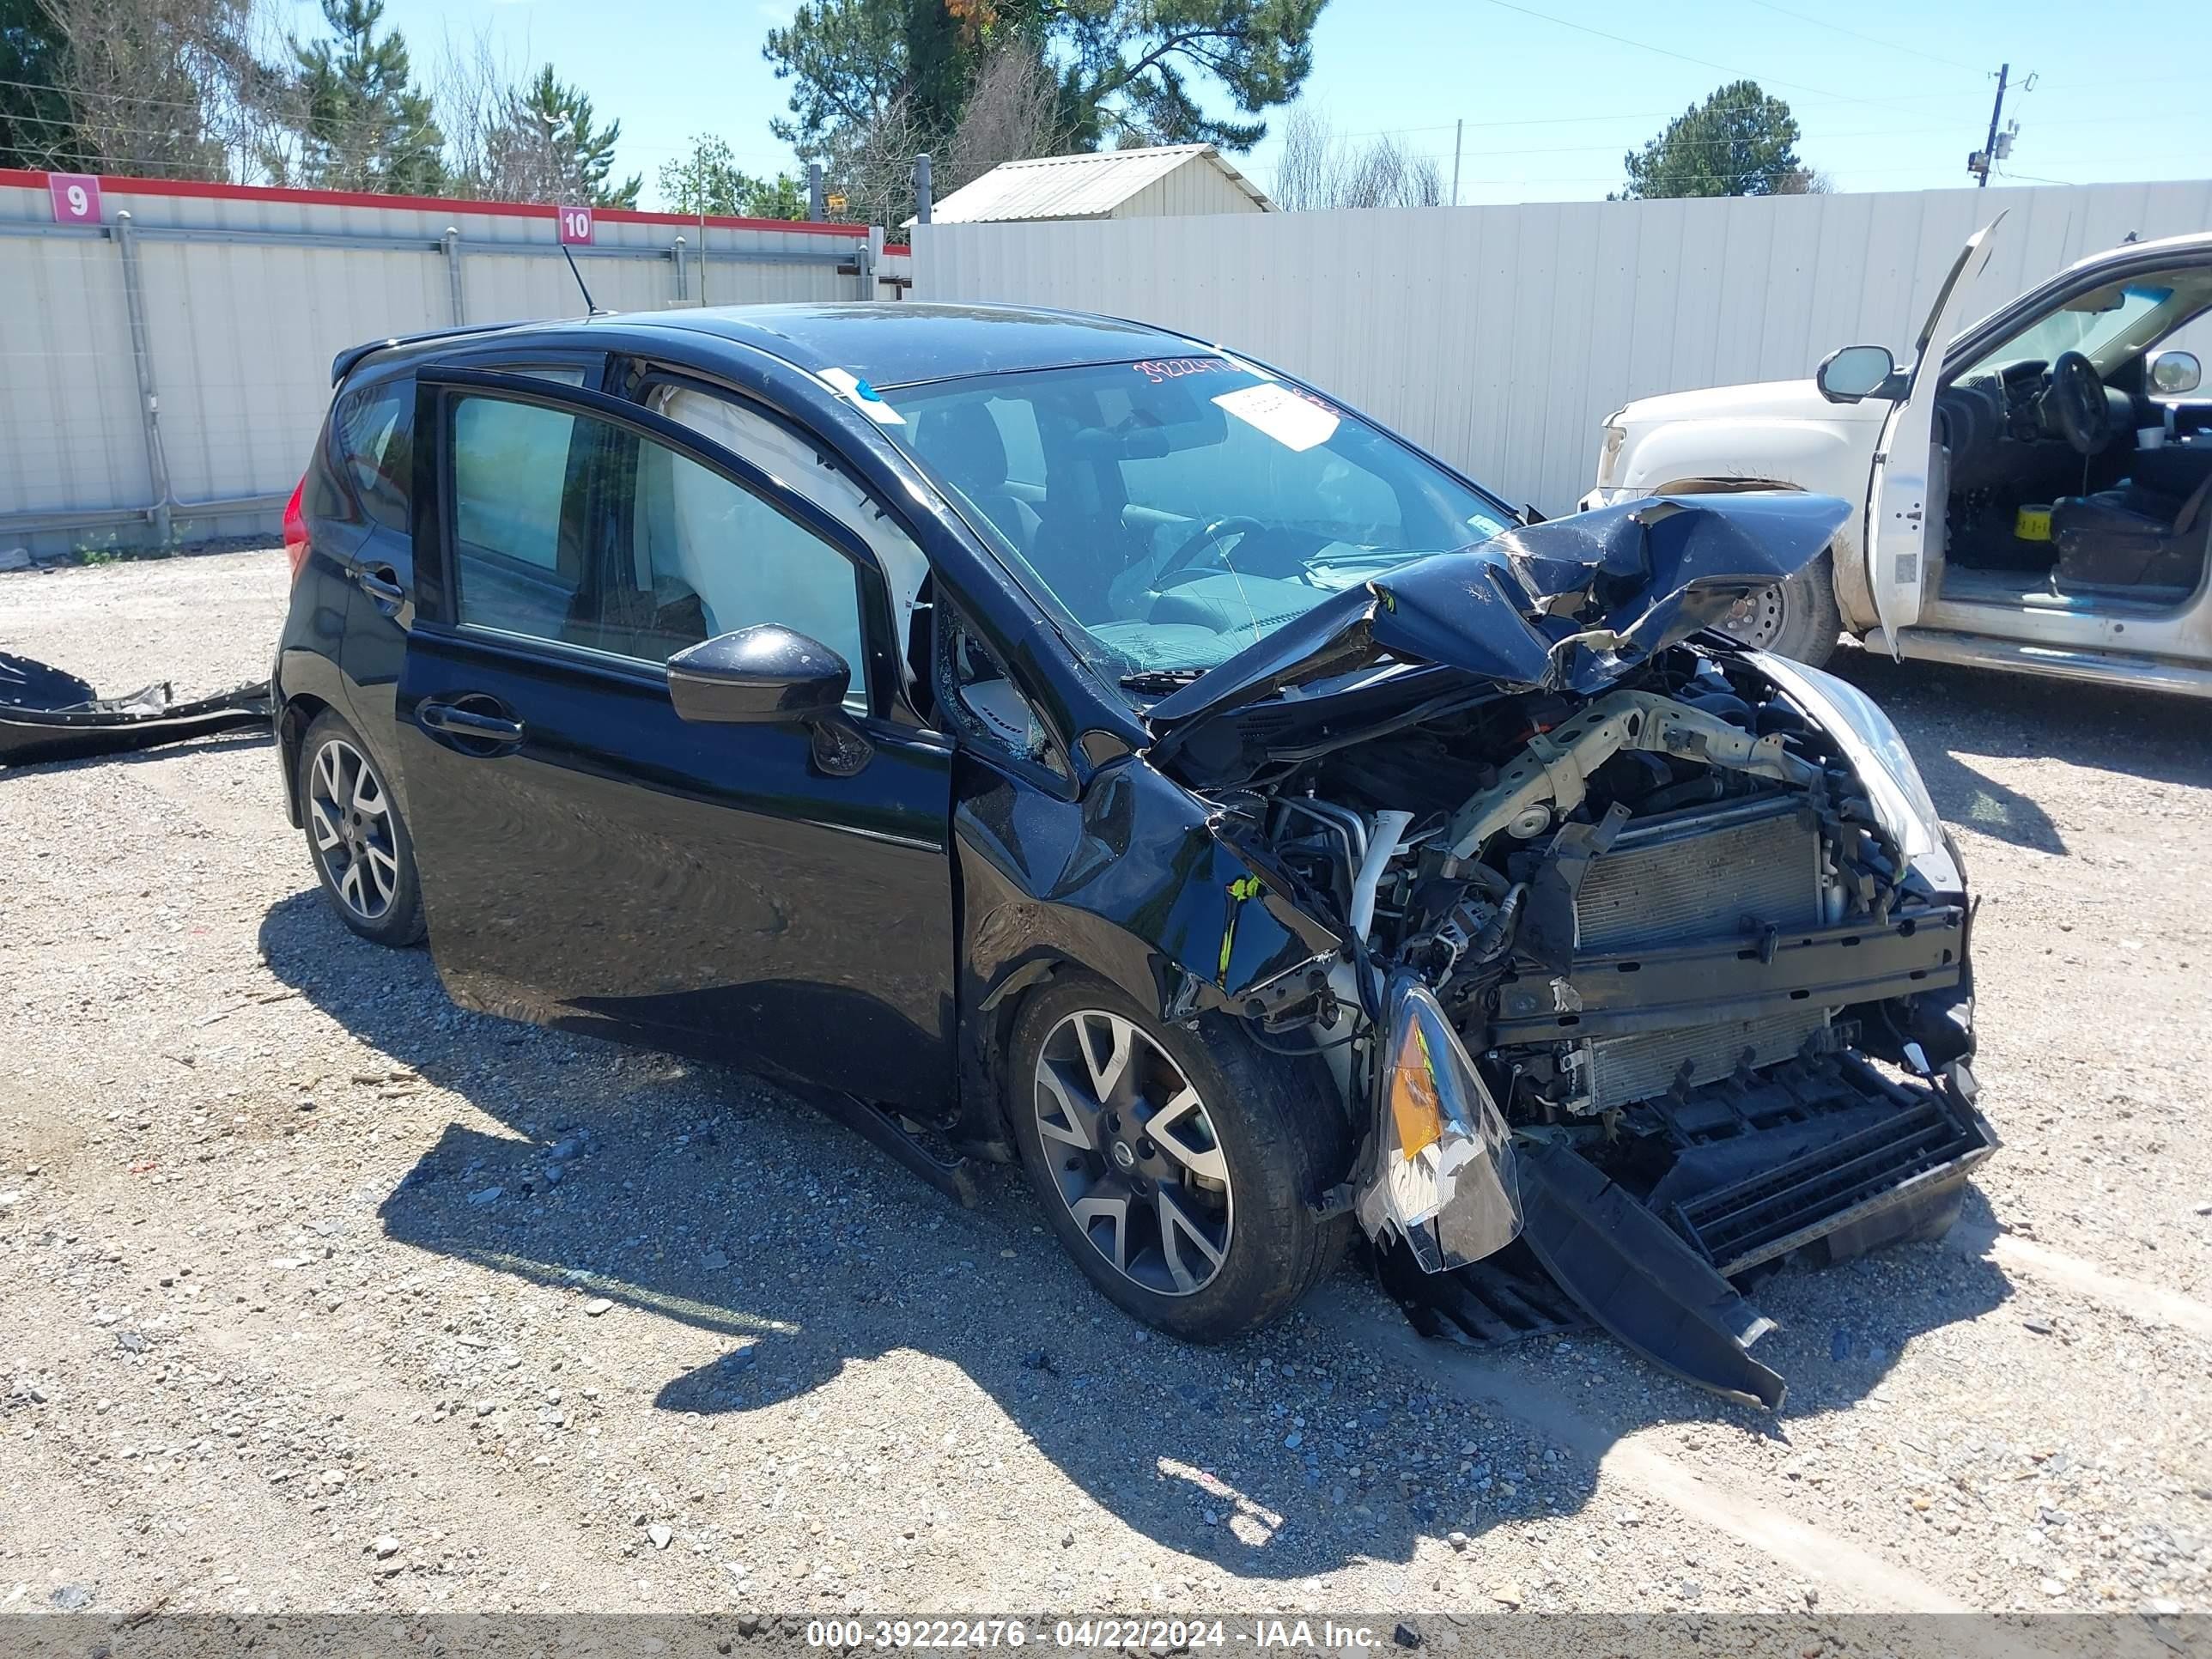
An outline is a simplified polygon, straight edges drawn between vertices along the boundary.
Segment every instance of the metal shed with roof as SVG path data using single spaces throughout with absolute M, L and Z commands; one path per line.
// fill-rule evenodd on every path
M 935 203 L 933 222 L 957 223 L 1121 219 L 1275 211 L 1275 204 L 1210 143 L 1111 150 L 1005 162 Z

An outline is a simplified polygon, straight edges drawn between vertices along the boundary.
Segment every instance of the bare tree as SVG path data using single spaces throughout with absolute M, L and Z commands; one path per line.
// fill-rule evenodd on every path
M 1073 148 L 1073 134 L 1062 120 L 1059 86 L 1048 64 L 1030 43 L 1018 38 L 993 47 L 979 69 L 970 97 L 934 171 L 945 190 L 957 189 L 1006 161 L 1057 155 Z
M 1303 103 L 1293 106 L 1284 121 L 1282 146 L 1276 169 L 1272 195 L 1278 206 L 1286 210 L 1311 210 L 1335 204 L 1330 199 L 1336 146 L 1330 124 L 1315 107 Z
M 914 155 L 930 148 L 929 137 L 916 119 L 909 100 L 902 94 L 893 96 L 880 112 L 866 122 L 848 125 L 830 135 L 823 160 L 831 203 L 829 217 L 850 222 L 896 226 L 915 213 Z
M 1395 136 L 1382 135 L 1363 147 L 1338 137 L 1325 114 L 1303 105 L 1293 108 L 1285 122 L 1284 146 L 1275 175 L 1273 198 L 1279 206 L 1290 210 L 1403 206 L 1428 207 L 1443 205 L 1445 190 L 1435 160 L 1408 150 Z
M 281 72 L 270 61 L 273 35 L 252 0 L 36 0 L 64 44 L 58 82 L 70 106 L 72 148 L 80 165 L 99 172 L 216 180 L 252 174 L 262 142 L 285 120 Z
M 1775 182 L 1771 193 L 1780 195 L 1809 195 L 1834 193 L 1835 185 L 1832 177 L 1823 170 L 1800 166 L 1780 176 Z
M 473 197 L 495 195 L 488 184 L 493 172 L 491 152 L 517 75 L 495 47 L 488 25 L 463 44 L 448 36 L 432 79 L 431 94 L 437 123 L 446 139 L 447 160 L 456 192 Z

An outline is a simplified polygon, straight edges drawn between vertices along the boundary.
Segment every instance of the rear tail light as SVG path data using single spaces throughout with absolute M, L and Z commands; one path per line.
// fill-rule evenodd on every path
M 309 533 L 302 503 L 306 481 L 304 476 L 293 493 L 284 510 L 283 520 L 283 539 L 293 582 L 296 583 L 303 569 L 310 550 Z

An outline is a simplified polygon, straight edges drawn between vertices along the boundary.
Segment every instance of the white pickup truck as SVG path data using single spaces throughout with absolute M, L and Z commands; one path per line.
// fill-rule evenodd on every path
M 1607 419 L 1588 508 L 1650 495 L 1781 489 L 1837 495 L 1856 507 L 1820 562 L 1741 607 L 1731 628 L 1751 642 L 1817 665 L 1845 632 L 1894 654 L 2212 696 L 2212 601 L 2205 580 L 2212 515 L 2212 403 L 2192 400 L 2202 374 L 2193 354 L 2160 348 L 2212 307 L 2212 233 L 2127 244 L 2080 261 L 1944 343 L 1966 271 L 1981 258 L 1993 225 L 1970 239 L 1940 291 L 1905 367 L 1882 345 L 1846 345 L 1824 359 L 1812 380 L 1736 386 L 1638 398 Z

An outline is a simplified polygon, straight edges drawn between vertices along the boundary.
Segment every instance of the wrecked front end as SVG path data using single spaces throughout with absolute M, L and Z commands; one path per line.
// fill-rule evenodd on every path
M 1844 511 L 1839 501 L 1739 500 L 1718 506 L 1661 501 L 1511 532 L 1486 548 L 1411 567 L 1322 609 L 1294 648 L 1271 640 L 1156 706 L 1155 763 L 1214 808 L 1214 832 L 1330 927 L 1337 951 L 1245 988 L 1239 1007 L 1276 1044 L 1305 1042 L 1332 1054 L 1365 1141 L 1343 1194 L 1382 1252 L 1387 1284 L 1426 1329 L 1477 1341 L 1554 1327 L 1576 1307 L 1657 1363 L 1742 1401 L 1778 1406 L 1784 1385 L 1749 1352 L 1767 1325 L 1739 1288 L 1785 1257 L 1822 1262 L 1949 1227 L 1970 1172 L 1996 1145 L 1973 1103 L 1970 907 L 1959 865 L 1894 727 L 1846 682 L 1699 633 L 1746 594 L 1816 556 Z

